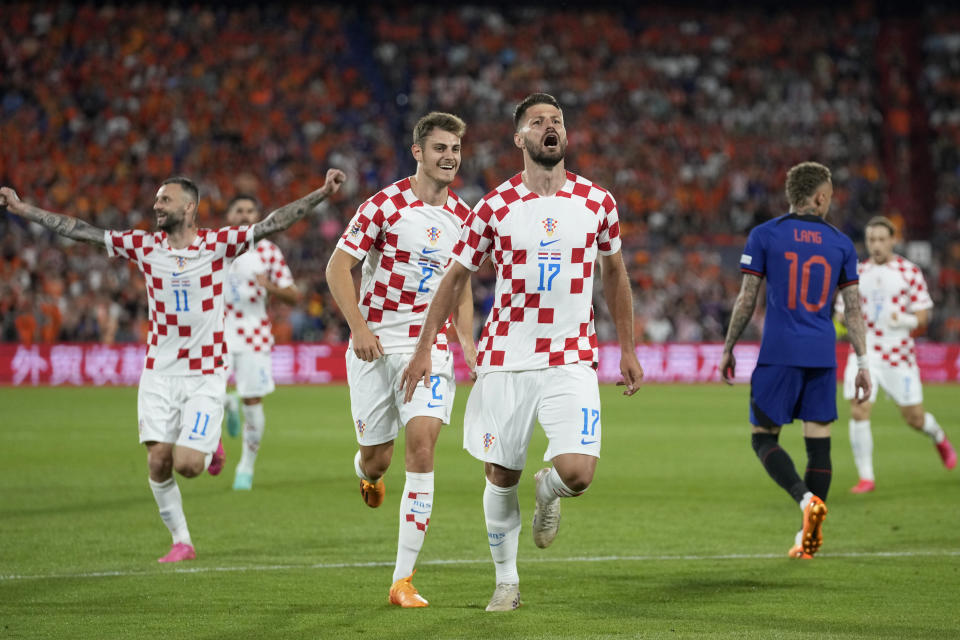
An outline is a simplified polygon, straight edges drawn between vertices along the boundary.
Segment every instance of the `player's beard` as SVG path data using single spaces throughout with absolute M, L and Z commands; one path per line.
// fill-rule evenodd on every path
M 538 143 L 528 143 L 526 147 L 531 159 L 539 165 L 547 169 L 551 169 L 564 160 L 566 148 L 566 141 L 558 135 L 558 143 L 555 147 L 547 149 L 542 142 Z
M 186 225 L 186 216 L 185 211 L 182 210 L 174 213 L 166 213 L 162 223 L 158 216 L 157 225 L 158 229 L 165 232 L 170 233 Z

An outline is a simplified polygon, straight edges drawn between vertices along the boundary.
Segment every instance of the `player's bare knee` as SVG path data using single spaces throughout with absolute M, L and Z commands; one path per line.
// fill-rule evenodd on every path
M 566 486 L 572 491 L 576 493 L 582 493 L 588 489 L 593 479 L 593 474 L 592 470 L 576 470 L 565 475 L 561 475 L 561 479 Z
M 201 474 L 204 469 L 204 460 L 188 459 L 186 460 L 177 460 L 175 463 L 175 469 L 177 473 L 186 478 L 192 478 Z

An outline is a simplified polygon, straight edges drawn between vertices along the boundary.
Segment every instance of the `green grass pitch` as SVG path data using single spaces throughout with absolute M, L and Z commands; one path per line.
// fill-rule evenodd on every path
M 603 454 L 595 481 L 585 497 L 564 501 L 561 534 L 548 550 L 535 549 L 529 532 L 533 503 L 532 478 L 546 445 L 540 431 L 535 437 L 520 492 L 523 517 L 519 562 L 523 608 L 503 615 L 483 612 L 495 584 L 481 509 L 482 467 L 461 449 L 462 413 L 468 389 L 461 386 L 453 424 L 443 432 L 438 447 L 435 507 L 415 584 L 432 605 L 424 610 L 399 610 L 386 602 L 395 552 L 399 489 L 403 484 L 402 444 L 398 442 L 384 506 L 374 511 L 362 504 L 351 464 L 355 446 L 346 387 L 286 387 L 266 399 L 267 426 L 253 492 L 239 494 L 230 489 L 241 443 L 225 438 L 229 462 L 221 477 L 179 481 L 198 559 L 175 567 L 156 564 L 170 542 L 148 487 L 144 451 L 137 441 L 135 388 L 0 389 L 0 638 L 552 638 L 940 638 L 960 635 L 960 470 L 945 472 L 929 439 L 907 429 L 888 400 L 878 402 L 873 420 L 878 491 L 855 497 L 846 491 L 856 480 L 847 435 L 848 409 L 842 404 L 833 442 L 834 477 L 822 552 L 810 562 L 785 557 L 799 523 L 799 510 L 766 475 L 749 446 L 746 386 L 645 386 L 634 398 L 623 398 L 615 387 L 603 387 Z M 960 439 L 958 387 L 927 385 L 926 404 L 956 441 Z M 806 462 L 798 423 L 780 438 L 800 469 Z

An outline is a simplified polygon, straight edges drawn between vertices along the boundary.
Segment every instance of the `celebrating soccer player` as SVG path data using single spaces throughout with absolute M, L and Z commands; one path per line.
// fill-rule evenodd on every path
M 866 244 L 869 257 L 859 264 L 860 291 L 863 316 L 867 328 L 866 343 L 870 372 L 875 384 L 868 402 L 857 402 L 853 395 L 856 369 L 853 358 L 849 358 L 844 377 L 844 398 L 851 401 L 850 440 L 860 481 L 850 491 L 857 494 L 875 490 L 873 462 L 873 444 L 870 421 L 872 407 L 880 387 L 895 401 L 908 425 L 931 437 L 946 469 L 953 469 L 957 462 L 956 452 L 934 416 L 924 411 L 921 381 L 911 330 L 926 326 L 933 303 L 922 273 L 915 264 L 892 252 L 896 236 L 894 224 L 885 217 L 877 216 L 868 221 L 865 231 Z M 842 301 L 838 300 L 837 308 L 842 311 Z
M 536 472 L 536 506 L 532 528 L 535 545 L 547 548 L 558 533 L 561 497 L 580 496 L 591 484 L 601 448 L 601 413 L 597 375 L 597 348 L 592 301 L 594 265 L 599 257 L 604 294 L 616 326 L 621 348 L 621 369 L 629 396 L 638 389 L 643 373 L 634 351 L 632 297 L 620 249 L 618 213 L 613 197 L 602 187 L 564 168 L 567 135 L 561 108 L 553 96 L 536 92 L 516 106 L 514 143 L 523 155 L 524 170 L 483 197 L 471 213 L 453 253 L 454 260 L 429 309 L 415 353 L 403 375 L 406 401 L 421 393 L 420 379 L 428 389 L 434 376 L 429 347 L 469 281 L 469 276 L 490 256 L 496 269 L 495 302 L 480 337 L 477 361 L 478 380 L 469 397 L 464 424 L 464 448 L 485 464 L 486 484 L 483 500 L 489 543 L 496 570 L 496 587 L 487 611 L 510 611 L 520 606 L 517 554 L 521 521 L 517 490 L 535 421 L 539 420 L 550 442 L 543 458 L 553 465 Z
M 860 312 L 856 252 L 850 239 L 826 221 L 833 193 L 830 169 L 816 162 L 803 162 L 787 172 L 786 193 L 790 211 L 751 230 L 739 264 L 743 275 L 740 293 L 735 302 L 719 367 L 724 379 L 731 384 L 736 369 L 733 348 L 753 315 L 762 278 L 767 277 L 766 314 L 760 352 L 751 380 L 750 415 L 753 448 L 769 475 L 798 503 L 802 512 L 802 525 L 788 554 L 794 558 L 812 558 L 822 544 L 822 525 L 827 513 L 826 501 L 831 479 L 830 424 L 837 419 L 835 331 L 831 316 L 831 302 L 839 286 L 846 306 L 846 320 L 857 357 L 855 396 L 862 401 L 871 394 L 871 383 L 865 355 L 865 328 Z M 781 427 L 797 418 L 802 419 L 808 462 L 802 481 L 790 456 L 777 444 Z
M 346 177 L 339 169 L 329 169 L 323 187 L 279 209 L 254 226 L 227 227 L 216 230 L 197 228 L 198 189 L 191 180 L 179 176 L 162 182 L 153 205 L 158 232 L 102 230 L 74 217 L 49 212 L 21 201 L 12 188 L 0 187 L 0 207 L 72 239 L 106 247 L 107 255 L 123 257 L 137 264 L 146 281 L 150 322 L 146 359 L 138 390 L 138 421 L 140 442 L 146 446 L 150 485 L 162 519 L 173 537 L 172 549 L 158 562 L 175 562 L 196 558 L 173 470 L 190 479 L 207 469 L 214 475 L 222 470 L 223 458 L 220 430 L 226 384 L 223 300 L 223 289 L 230 261 L 270 234 L 287 228 L 336 191 Z
M 279 248 L 265 237 L 257 243 L 254 251 L 247 251 L 233 261 L 227 276 L 225 328 L 229 369 L 234 372 L 237 394 L 228 396 L 226 406 L 228 434 L 236 437 L 243 423 L 243 447 L 240 461 L 236 469 L 233 486 L 234 490 L 251 490 L 255 464 L 265 428 L 263 397 L 274 391 L 271 361 L 273 341 L 272 327 L 267 312 L 267 296 L 271 295 L 288 304 L 297 304 L 299 294 L 290 271 Z M 229 226 L 253 226 L 261 217 L 260 205 L 253 196 L 241 195 L 235 197 L 227 204 L 226 221 Z
M 352 331 L 346 358 L 353 421 L 359 446 L 354 462 L 364 503 L 377 508 L 386 496 L 382 477 L 390 465 L 396 437 L 404 427 L 406 478 L 400 502 L 398 548 L 389 601 L 402 607 L 424 607 L 429 605 L 412 584 L 414 569 L 430 520 L 434 496 L 434 450 L 442 424 L 449 423 L 455 391 L 453 365 L 445 334 L 431 336 L 428 351 L 434 372 L 428 388 L 418 390 L 411 403 L 404 404 L 399 379 L 416 345 L 427 307 L 451 261 L 451 251 L 471 210 L 449 187 L 460 168 L 462 139 L 466 127 L 460 117 L 435 111 L 421 118 L 414 128 L 412 153 L 417 162 L 416 173 L 384 188 L 361 205 L 337 245 L 326 270 L 329 287 Z M 453 320 L 467 362 L 473 367 L 476 355 L 472 332 L 473 318 L 472 294 L 469 287 L 463 290 Z M 363 259 L 359 302 L 350 269 Z

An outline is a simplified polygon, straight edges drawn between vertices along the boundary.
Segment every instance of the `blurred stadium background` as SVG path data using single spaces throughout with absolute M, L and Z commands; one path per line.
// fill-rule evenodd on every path
M 549 91 L 564 104 L 570 137 L 568 166 L 608 187 L 618 199 L 636 307 L 636 335 L 649 344 L 720 342 L 739 283 L 737 259 L 749 228 L 786 210 L 782 187 L 786 167 L 811 158 L 831 166 L 838 189 L 831 220 L 859 242 L 865 220 L 880 213 L 895 219 L 907 242 L 899 249 L 923 267 L 936 305 L 926 341 L 960 341 L 960 10 L 954 6 L 861 1 L 849 5 L 748 3 L 717 11 L 686 2 L 678 8 L 630 7 L 604 3 L 447 5 L 443 4 L 246 5 L 17 3 L 4 5 L 0 38 L 0 180 L 40 206 L 83 218 L 105 228 L 152 227 L 152 200 L 159 181 L 173 174 L 187 174 L 202 186 L 202 224 L 220 226 L 227 199 L 240 192 L 257 194 L 267 211 L 317 187 L 327 166 L 341 167 L 350 175 L 348 185 L 324 211 L 277 238 L 306 297 L 295 309 L 274 305 L 277 342 L 344 344 L 349 334 L 324 283 L 324 265 L 343 227 L 361 201 L 383 185 L 413 171 L 408 131 L 419 116 L 431 109 L 454 111 L 468 122 L 463 164 L 455 189 L 470 202 L 519 168 L 521 159 L 511 144 L 511 110 L 518 99 L 533 90 Z M 129 266 L 7 215 L 0 217 L 0 340 L 8 346 L 63 343 L 142 344 L 148 325 L 142 278 Z M 491 304 L 492 270 L 475 280 L 479 324 Z M 604 308 L 597 319 L 600 341 L 614 339 Z M 743 339 L 759 338 L 759 320 Z

